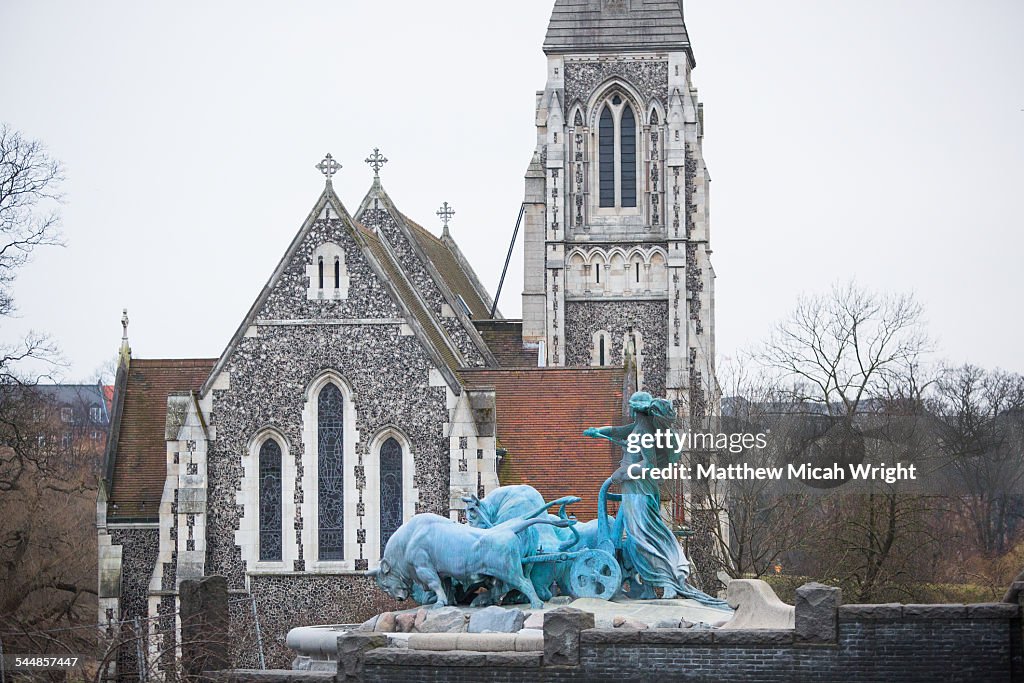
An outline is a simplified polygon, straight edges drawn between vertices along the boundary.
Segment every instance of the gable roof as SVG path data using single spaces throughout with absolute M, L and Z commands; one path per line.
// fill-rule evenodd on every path
M 200 390 L 200 394 L 205 396 L 212 388 L 214 382 L 267 301 L 274 287 L 280 279 L 319 217 L 328 206 L 334 210 L 353 238 L 370 267 L 379 276 L 396 305 L 406 314 L 414 333 L 420 340 L 454 392 L 461 393 L 461 384 L 455 371 L 461 363 L 442 335 L 432 334 L 433 320 L 430 315 L 418 310 L 422 305 L 403 275 L 386 246 L 378 240 L 373 244 L 366 238 L 373 232 L 358 223 L 347 211 L 333 189 L 329 179 L 322 194 L 248 312 Z
M 399 211 L 383 186 L 379 177 L 375 177 L 372 185 L 356 213 L 357 220 L 366 221 L 367 212 L 373 210 L 382 211 L 392 217 L 399 235 L 403 235 L 414 253 L 413 260 L 421 263 L 430 281 L 446 302 L 487 366 L 498 365 L 488 346 L 471 321 L 479 315 L 489 316 L 488 296 L 481 286 L 482 296 L 473 283 L 479 284 L 467 262 L 464 269 L 460 264 L 461 253 L 448 237 L 454 252 L 449 247 Z M 419 291 L 424 305 L 430 296 L 429 287 L 413 272 L 406 272 L 406 268 L 413 267 L 407 259 L 404 263 L 390 247 L 387 251 L 393 258 L 395 267 L 405 275 L 411 290 Z M 441 310 L 425 308 L 441 336 L 455 348 L 459 348 L 445 322 L 440 319 Z M 370 233 L 383 244 L 400 250 L 399 245 L 389 245 L 387 234 L 381 235 L 374 230 Z M 461 363 L 468 366 L 477 363 Z
M 394 289 L 400 302 L 404 303 L 450 372 L 458 379 L 458 369 L 462 365 L 454 349 L 440 327 L 423 304 L 404 274 L 399 263 L 384 241 L 371 229 L 357 223 L 355 223 L 366 245 L 385 275 L 385 279 Z
M 167 456 L 165 436 L 168 396 L 198 390 L 214 367 L 216 359 L 131 359 L 127 370 L 121 410 L 116 416 L 117 424 L 111 426 L 111 435 L 118 435 L 107 456 L 110 460 L 106 465 L 107 480 L 108 520 L 157 520 L 167 470 L 166 461 Z
M 686 51 L 692 68 L 695 62 L 684 20 L 682 0 L 556 0 L 552 13 L 543 47 L 546 54 L 581 52 L 666 51 Z
M 596 518 L 598 492 L 603 482 L 618 468 L 622 452 L 610 443 L 582 436 L 582 432 L 588 427 L 625 424 L 622 418 L 622 389 L 625 371 L 621 368 L 525 368 L 507 370 L 463 369 L 462 375 L 467 387 L 481 388 L 490 387 L 496 389 L 496 412 L 498 441 L 508 452 L 500 464 L 499 479 L 502 485 L 527 484 L 534 486 L 548 501 L 567 495 L 577 495 L 583 499 L 569 510 L 583 521 Z

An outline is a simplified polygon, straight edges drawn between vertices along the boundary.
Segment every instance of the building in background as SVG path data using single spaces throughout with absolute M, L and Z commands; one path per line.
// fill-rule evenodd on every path
M 549 58 L 546 89 L 538 97 L 538 146 L 526 175 L 524 320 L 504 320 L 447 229 L 452 213 L 445 203 L 439 237 L 404 215 L 385 190 L 380 175 L 386 159 L 374 149 L 370 189 L 351 213 L 334 192 L 331 179 L 339 167 L 329 154 L 318 167 L 326 177 L 325 187 L 252 306 L 217 358 L 180 360 L 134 358 L 128 343 L 126 316 L 98 509 L 101 622 L 113 628 L 139 617 L 152 654 L 174 650 L 180 581 L 217 573 L 229 579 L 235 624 L 258 618 L 269 665 L 285 667 L 290 659 L 283 637 L 294 625 L 353 622 L 394 606 L 363 574 L 377 565 L 389 535 L 416 512 L 430 512 L 462 519 L 466 496 L 481 496 L 501 484 L 528 483 L 550 499 L 572 493 L 586 497 L 574 510 L 581 519 L 594 517 L 599 487 L 621 457 L 612 446 L 582 437 L 583 427 L 621 422 L 624 396 L 636 386 L 673 399 L 681 416 L 704 420 L 717 395 L 713 363 L 713 272 L 708 260 L 707 179 L 701 156 L 700 108 L 689 77 L 694 64 L 679 2 L 673 0 L 556 2 L 544 48 Z M 117 661 L 119 676 L 131 677 L 140 669 L 136 653 L 125 647 Z M 255 651 L 235 652 L 239 665 L 257 665 Z M 219 286 L 221 274 L 209 274 L 211 289 Z

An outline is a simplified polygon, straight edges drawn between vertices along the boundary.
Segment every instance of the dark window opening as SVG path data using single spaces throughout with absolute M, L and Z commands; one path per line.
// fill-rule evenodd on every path
M 636 207 L 636 124 L 633 112 L 630 106 L 626 105 L 623 110 L 620 125 L 621 132 L 620 136 L 621 174 L 620 178 L 621 196 L 621 206 L 626 207 Z
M 635 275 L 636 283 L 639 284 L 640 282 L 640 263 L 636 263 L 635 266 Z
M 340 258 L 336 257 L 334 263 L 334 288 L 336 289 L 340 288 Z
M 259 456 L 259 561 L 282 561 L 282 455 L 280 447 L 274 439 L 269 439 L 261 446 Z
M 603 335 L 599 339 L 599 366 L 606 366 L 606 354 L 605 339 Z
M 613 114 L 610 109 L 606 107 L 601 114 L 599 129 L 599 184 L 600 208 L 615 207 L 615 147 Z
M 599 285 L 601 282 L 601 264 L 596 264 L 595 267 L 596 279 L 596 281 Z
M 318 399 L 318 540 L 320 560 L 343 560 L 344 520 L 343 400 L 340 389 L 332 383 L 321 389 Z
M 382 557 L 388 541 L 403 522 L 403 496 L 402 465 L 403 455 L 401 446 L 395 438 L 388 438 L 380 448 L 380 551 Z
M 323 290 L 324 286 L 324 268 L 323 259 L 321 256 L 318 260 L 318 288 Z

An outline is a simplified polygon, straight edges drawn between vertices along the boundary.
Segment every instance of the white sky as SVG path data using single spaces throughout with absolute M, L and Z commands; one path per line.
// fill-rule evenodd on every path
M 122 307 L 129 308 L 135 357 L 215 357 L 220 354 L 317 198 L 324 180 L 313 167 L 329 151 L 346 166 L 334 182 L 349 210 L 355 210 L 373 176 L 362 160 L 378 145 L 390 161 L 381 176 L 401 211 L 439 232 L 435 211 L 446 200 L 457 210 L 451 231 L 493 294 L 523 194 L 522 177 L 535 145 L 534 92 L 544 86 L 545 64 L 541 46 L 553 0 L 398 2 L 113 1 L 3 0 L 0 4 L 0 120 L 43 142 L 67 165 L 66 249 L 48 249 L 23 271 L 16 288 L 21 317 L 0 329 L 5 340 L 29 328 L 52 333 L 69 361 L 66 379 L 86 378 L 117 351 Z M 720 353 L 726 356 L 766 335 L 802 291 L 817 291 L 854 276 L 874 290 L 914 290 L 925 305 L 941 357 L 1024 372 L 1021 319 L 1024 173 L 1024 3 L 1017 0 L 776 0 L 688 0 L 686 20 L 698 63 L 695 78 L 705 105 L 705 155 L 712 177 L 712 224 Z M 507 318 L 520 315 L 521 249 L 517 250 L 500 306 Z

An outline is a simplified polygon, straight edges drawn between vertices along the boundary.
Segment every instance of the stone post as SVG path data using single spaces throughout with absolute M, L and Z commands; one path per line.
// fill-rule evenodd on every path
M 338 637 L 337 642 L 337 675 L 335 681 L 339 683 L 361 683 L 364 679 L 363 674 L 366 652 L 381 647 L 388 647 L 388 637 L 382 634 L 360 633 L 349 633 Z
M 842 602 L 840 589 L 817 583 L 808 583 L 796 589 L 795 612 L 795 638 L 797 643 L 836 643 L 838 639 L 838 610 Z
M 182 666 L 185 677 L 190 680 L 198 680 L 204 672 L 229 669 L 228 655 L 230 646 L 227 580 L 219 575 L 181 582 L 179 590 L 180 602 Z
M 580 657 L 579 652 L 581 631 L 595 627 L 595 614 L 568 607 L 561 607 L 544 614 L 543 630 L 544 634 L 544 666 L 579 666 Z

